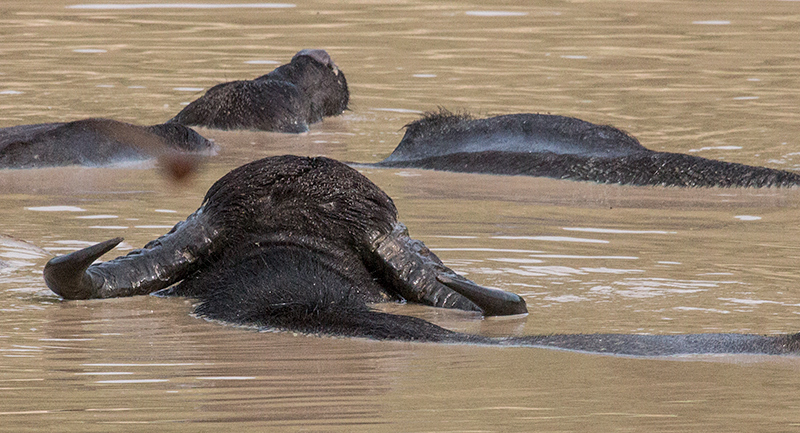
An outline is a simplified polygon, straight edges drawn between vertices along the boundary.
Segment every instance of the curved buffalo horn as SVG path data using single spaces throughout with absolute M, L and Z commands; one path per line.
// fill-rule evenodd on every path
M 47 262 L 44 269 L 44 279 L 49 288 L 55 293 L 66 299 L 87 299 L 92 298 L 92 288 L 96 285 L 93 280 L 91 274 L 85 272 L 94 261 L 118 245 L 124 238 L 117 237 L 71 253 L 56 257 Z
M 398 221 L 390 234 L 376 239 L 372 242 L 373 250 L 378 257 L 378 265 L 385 282 L 396 291 L 398 295 L 408 300 L 438 307 L 455 308 L 467 310 L 477 310 L 488 316 L 522 314 L 527 313 L 525 301 L 517 295 L 512 293 L 480 286 L 457 274 L 442 263 L 440 259 L 421 242 L 409 237 L 405 226 Z
M 75 252 L 51 259 L 44 267 L 44 278 L 47 285 L 52 291 L 66 299 L 107 298 L 148 294 L 167 287 L 183 279 L 193 271 L 201 260 L 212 253 L 213 239 L 218 235 L 217 231 L 205 223 L 202 210 L 198 210 L 184 221 L 180 222 L 167 234 L 149 243 L 143 248 L 112 260 L 96 264 L 91 263 L 120 243 L 123 239 L 117 238 L 102 242 Z
M 486 316 L 494 316 L 524 314 L 527 313 L 526 303 L 519 295 L 501 290 L 483 287 L 457 274 L 448 275 L 439 273 L 436 277 L 438 281 L 465 297 L 469 299 L 481 308 Z

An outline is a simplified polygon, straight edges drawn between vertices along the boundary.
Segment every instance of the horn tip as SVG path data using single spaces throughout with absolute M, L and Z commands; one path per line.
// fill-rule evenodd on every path
M 87 268 L 97 259 L 114 248 L 123 241 L 123 237 L 117 237 L 74 252 L 53 258 L 46 263 L 43 272 L 44 279 L 47 285 L 53 292 L 66 299 L 88 299 L 96 296 L 90 276 L 86 272 Z

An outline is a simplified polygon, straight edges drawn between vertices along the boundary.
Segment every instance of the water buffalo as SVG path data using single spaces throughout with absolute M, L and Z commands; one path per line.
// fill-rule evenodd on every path
M 252 80 L 227 82 L 214 86 L 201 97 L 188 105 L 170 121 L 189 126 L 201 126 L 219 129 L 246 129 L 294 133 L 308 132 L 309 125 L 321 121 L 324 116 L 332 116 L 340 114 L 348 107 L 349 93 L 345 76 L 324 50 L 302 50 L 297 53 L 290 62 L 265 75 Z
M 729 353 L 796 354 L 800 350 L 799 335 L 765 336 L 739 334 L 641 335 L 580 334 L 493 338 L 454 332 L 417 318 L 374 311 L 369 303 L 403 300 L 433 306 L 475 311 L 487 315 L 513 315 L 527 312 L 524 300 L 512 293 L 481 287 L 452 271 L 419 241 L 410 238 L 404 226 L 398 222 L 394 203 L 384 192 L 352 168 L 331 159 L 284 156 L 261 159 L 230 171 L 209 189 L 199 209 L 165 235 L 126 255 L 98 264 L 92 263 L 123 240 L 119 237 L 48 261 L 44 270 L 44 279 L 52 291 L 66 299 L 106 298 L 150 294 L 198 298 L 197 315 L 232 323 L 309 333 L 413 341 L 547 347 L 628 355 L 659 356 L 692 353 Z
M 23 125 L 0 129 L 0 168 L 31 168 L 72 165 L 101 166 L 126 161 L 147 159 L 164 155 L 171 152 L 212 153 L 216 151 L 216 145 L 191 129 L 177 124 L 161 124 L 150 126 L 139 126 L 108 119 L 93 118 L 70 122 Z
M 426 116 L 407 125 L 404 137 L 390 156 L 375 165 L 381 167 L 401 167 L 431 169 L 449 171 L 509 175 L 525 175 L 620 184 L 695 187 L 759 187 L 800 185 L 800 174 L 779 170 L 708 159 L 684 154 L 652 151 L 642 146 L 636 138 L 612 126 L 598 125 L 574 118 L 555 115 L 535 114 L 516 114 L 477 119 L 467 114 L 454 114 L 445 110 L 424 115 Z

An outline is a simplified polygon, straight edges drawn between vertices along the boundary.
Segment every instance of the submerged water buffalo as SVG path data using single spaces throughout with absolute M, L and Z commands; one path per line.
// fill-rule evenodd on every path
M 347 108 L 349 93 L 345 76 L 324 50 L 302 50 L 295 54 L 290 63 L 281 66 L 267 74 L 252 80 L 227 82 L 214 86 L 201 97 L 188 105 L 170 121 L 190 126 L 201 126 L 220 129 L 247 129 L 294 133 L 307 132 L 310 124 L 321 121 L 323 117 L 341 114 Z
M 101 166 L 126 161 L 147 159 L 164 155 L 171 152 L 212 153 L 216 151 L 216 145 L 191 129 L 177 124 L 161 124 L 150 126 L 139 126 L 108 119 L 93 118 L 70 122 L 23 125 L 0 129 L 0 168 L 31 168 L 72 165 Z
M 392 199 L 362 175 L 345 165 L 331 159 L 285 156 L 262 159 L 237 168 L 218 180 L 208 191 L 200 208 L 167 234 L 122 257 L 97 264 L 92 263 L 123 240 L 119 237 L 48 261 L 43 274 L 49 288 L 66 299 L 110 298 L 155 293 L 165 296 L 185 296 L 199 299 L 196 314 L 227 322 L 310 333 L 397 340 L 563 348 L 584 351 L 643 356 L 660 356 L 693 353 L 797 354 L 800 349 L 799 335 L 767 336 L 737 334 L 641 335 L 581 334 L 493 338 L 454 332 L 417 318 L 374 311 L 369 303 L 404 300 L 426 305 L 480 312 L 485 315 L 510 315 L 526 313 L 525 301 L 515 294 L 479 286 L 450 270 L 422 243 L 409 237 L 405 228 L 398 220 Z
M 636 138 L 614 127 L 594 124 L 574 118 L 554 115 L 534 114 L 517 114 L 478 119 L 466 114 L 456 114 L 441 110 L 408 124 L 404 137 L 390 156 L 375 165 L 382 167 L 407 167 L 462 172 L 510 175 L 524 175 L 621 184 L 702 187 L 759 187 L 800 185 L 800 174 L 791 172 L 708 159 L 684 154 L 652 151 L 642 146 Z

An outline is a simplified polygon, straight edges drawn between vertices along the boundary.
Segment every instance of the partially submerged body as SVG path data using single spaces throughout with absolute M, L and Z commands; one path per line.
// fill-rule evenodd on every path
M 216 152 L 216 145 L 188 127 L 175 124 L 161 124 L 150 126 L 139 126 L 108 119 L 93 118 L 70 122 L 23 125 L 0 129 L 0 168 L 32 168 L 73 165 L 100 166 L 159 157 L 172 152 L 185 153 L 210 154 Z
M 252 80 L 235 81 L 219 84 L 210 89 L 201 97 L 188 105 L 170 121 L 189 126 L 201 126 L 225 130 L 246 129 L 293 133 L 307 132 L 311 124 L 321 121 L 326 116 L 334 116 L 340 114 L 348 107 L 349 93 L 344 75 L 324 50 L 302 50 L 295 55 L 290 62 L 265 75 Z
M 431 169 L 447 171 L 508 175 L 524 175 L 619 184 L 703 187 L 759 187 L 800 185 L 800 174 L 786 171 L 708 159 L 684 154 L 652 151 L 641 145 L 636 138 L 612 126 L 598 125 L 569 117 L 539 114 L 516 114 L 479 119 L 443 111 L 432 113 L 408 125 L 405 135 L 393 153 L 375 166 Z
M 45 281 L 54 292 L 67 299 L 107 298 L 155 293 L 166 296 L 184 296 L 199 299 L 198 315 L 237 324 L 310 333 L 394 340 L 556 348 L 635 356 L 662 356 L 703 353 L 797 354 L 800 350 L 796 335 L 766 336 L 735 334 L 707 334 L 662 336 L 581 334 L 493 338 L 454 332 L 417 318 L 379 312 L 370 309 L 369 303 L 403 301 L 438 307 L 461 309 L 487 315 L 510 315 L 527 313 L 524 300 L 512 293 L 481 287 L 450 270 L 420 242 L 409 237 L 390 198 L 361 174 L 341 163 L 329 159 L 286 156 L 261 159 L 231 171 L 212 186 L 199 209 L 165 235 L 125 256 L 94 265 L 94 261 L 121 242 L 120 237 L 50 260 L 44 270 Z

